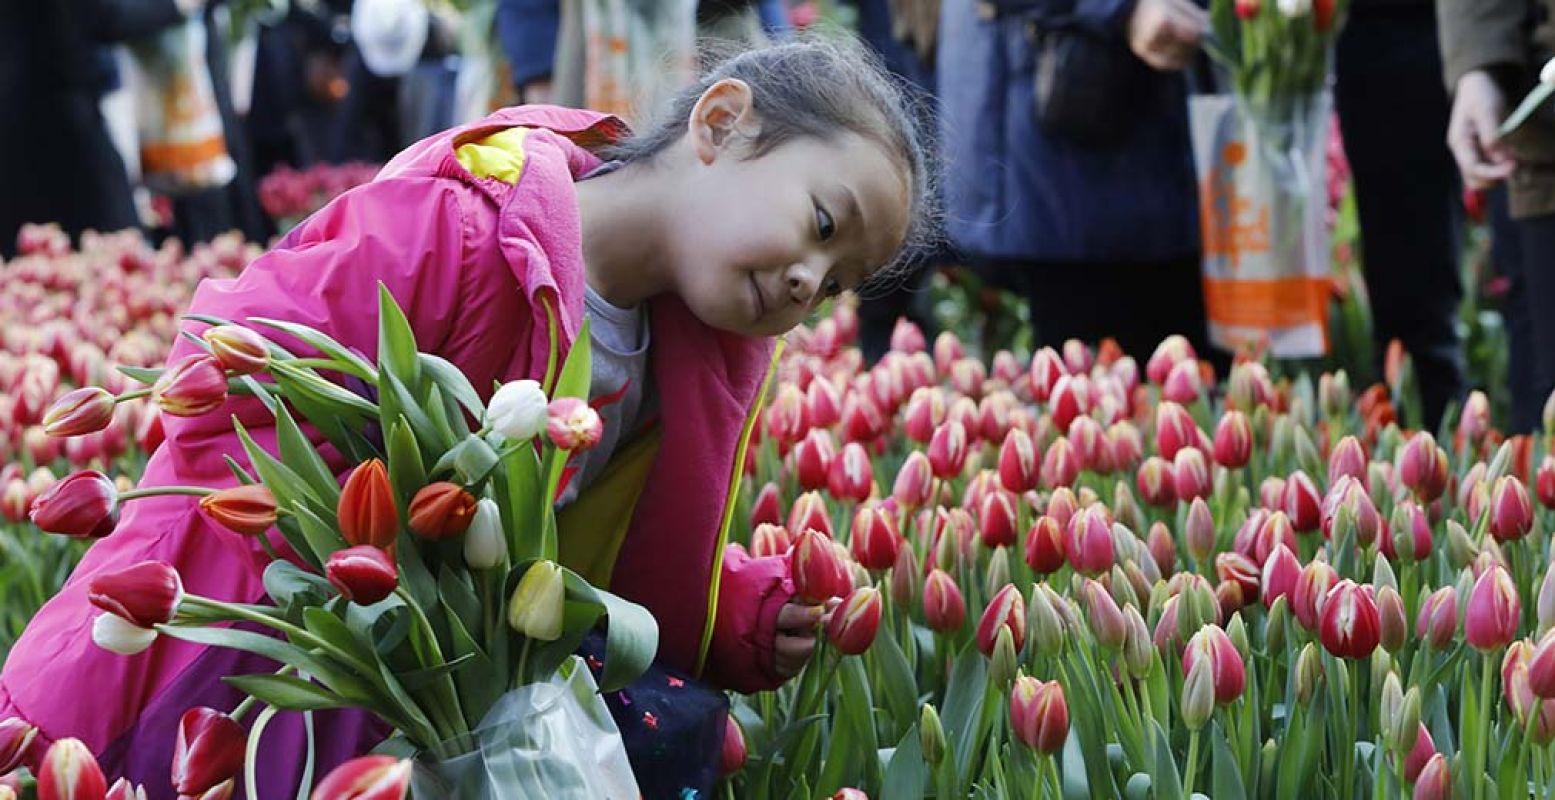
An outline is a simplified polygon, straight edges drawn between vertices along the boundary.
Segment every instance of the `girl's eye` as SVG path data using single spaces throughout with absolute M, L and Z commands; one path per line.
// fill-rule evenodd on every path
M 840 284 L 835 278 L 828 278 L 824 287 L 824 292 L 827 297 L 837 297 L 842 291 Z
M 835 223 L 832 217 L 825 209 L 818 205 L 815 206 L 817 231 L 821 241 L 828 241 L 835 233 Z

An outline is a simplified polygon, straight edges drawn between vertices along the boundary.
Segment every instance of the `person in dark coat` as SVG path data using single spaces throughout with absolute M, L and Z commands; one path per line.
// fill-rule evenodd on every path
M 0 254 L 13 257 L 20 225 L 30 222 L 57 222 L 73 236 L 87 229 L 116 230 L 138 225 L 125 165 L 110 138 L 98 102 L 116 83 L 116 74 L 105 47 L 114 43 L 149 35 L 182 18 L 179 8 L 170 0 L 8 0 L 0 5 L 0 97 L 5 99 L 6 122 L 0 128 Z
M 945 0 L 942 11 L 938 63 L 938 94 L 941 106 L 946 217 L 949 237 L 974 266 L 988 273 L 1015 273 L 1025 282 L 1038 346 L 1055 346 L 1072 337 L 1093 343 L 1111 335 L 1135 358 L 1144 358 L 1168 334 L 1181 333 L 1207 356 L 1205 313 L 1201 287 L 1198 205 L 1184 81 L 1178 71 L 1193 62 L 1208 22 L 1206 12 L 1187 0 Z

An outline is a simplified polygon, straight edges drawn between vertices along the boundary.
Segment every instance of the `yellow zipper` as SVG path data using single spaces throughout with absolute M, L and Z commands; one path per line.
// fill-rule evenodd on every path
M 550 397 L 554 390 L 560 356 L 559 327 L 559 321 L 551 297 L 552 293 L 542 289 L 537 293 L 546 315 L 549 347 L 545 376 L 542 385 L 545 396 Z
M 786 343 L 779 338 L 774 349 L 767 373 L 745 421 L 736 452 L 717 543 L 714 552 L 707 610 L 703 634 L 696 663 L 695 673 L 699 678 L 704 671 L 714 631 L 721 580 L 721 569 L 724 551 L 727 544 L 750 440 L 761 411 L 772 380 L 777 370 L 778 360 Z

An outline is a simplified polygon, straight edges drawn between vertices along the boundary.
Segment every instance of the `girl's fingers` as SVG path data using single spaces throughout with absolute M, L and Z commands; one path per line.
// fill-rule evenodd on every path
M 788 603 L 780 609 L 776 622 L 776 626 L 779 631 L 812 631 L 821 620 L 826 610 L 821 606 L 816 606 L 793 603 Z
M 792 636 L 779 633 L 775 642 L 775 664 L 780 675 L 790 677 L 798 673 L 814 652 L 816 640 L 813 636 Z

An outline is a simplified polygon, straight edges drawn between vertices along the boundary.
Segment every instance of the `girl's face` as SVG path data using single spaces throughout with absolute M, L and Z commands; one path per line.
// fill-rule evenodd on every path
M 700 320 L 713 327 L 750 336 L 774 336 L 794 328 L 820 301 L 857 286 L 894 257 L 904 241 L 910 212 L 910 188 L 903 169 L 879 143 L 848 131 L 826 141 L 808 136 L 792 140 L 757 158 L 743 158 L 758 122 L 749 109 L 749 89 L 740 81 L 725 81 L 708 90 L 694 113 L 688 135 L 696 155 L 695 167 L 681 196 L 678 221 L 669 235 L 670 263 L 676 291 Z

